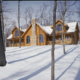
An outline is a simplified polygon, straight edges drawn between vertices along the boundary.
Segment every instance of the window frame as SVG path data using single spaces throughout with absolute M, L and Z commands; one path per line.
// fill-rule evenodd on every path
M 19 36 L 19 31 L 17 29 L 15 32 L 15 36 Z M 17 32 L 16 33 L 16 31 L 17 31 Z
M 44 39 L 43 34 L 40 34 L 39 37 L 39 43 L 43 43 L 44 41 Z
M 60 24 L 59 23 L 56 27 L 56 31 L 62 31 L 62 25 Z
M 26 39 L 26 44 L 30 44 L 30 36 L 27 36 Z

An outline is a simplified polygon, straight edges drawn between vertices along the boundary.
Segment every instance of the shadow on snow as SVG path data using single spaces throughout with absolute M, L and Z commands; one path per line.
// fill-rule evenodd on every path
M 50 67 L 51 65 L 51 63 L 49 63 L 49 64 L 36 71 L 25 77 L 18 79 L 21 80 L 27 80 L 34 76 L 35 76 L 40 73 L 44 70 Z
M 33 56 L 28 57 L 23 59 L 16 60 L 14 61 L 8 62 L 9 64 L 20 61 L 32 58 L 32 57 L 36 57 L 36 56 L 40 55 L 49 51 L 51 51 L 51 49 L 49 49 L 45 51 L 37 54 Z M 30 52 L 36 50 L 38 49 L 33 49 L 35 50 L 31 50 Z M 57 47 L 56 49 L 60 48 L 61 47 Z M 40 48 L 39 47 L 39 49 L 40 49 Z M 28 50 L 28 52 L 29 52 L 29 51 Z M 27 53 L 27 52 L 26 51 L 26 53 Z
M 73 60 L 73 61 L 68 67 L 67 69 L 62 72 L 60 76 L 55 79 L 55 80 L 59 80 L 62 75 L 66 73 L 65 72 L 69 69 L 79 56 L 80 54 Z M 75 80 L 77 80 L 76 78 Z
M 80 80 L 80 69 L 79 69 L 76 77 L 75 80 Z
M 25 77 L 18 79 L 21 80 L 27 80 L 35 76 L 40 73 L 44 70 L 50 67 L 51 65 L 51 61 L 49 64 L 45 66 L 34 72 Z M 34 57 L 40 55 L 49 51 L 51 51 L 51 49 L 47 50 L 36 55 L 28 57 L 28 58 L 18 60 L 10 62 L 9 61 L 9 65 L 11 63 L 17 62 L 15 61 L 20 61 Z M 62 56 L 55 60 L 55 62 L 56 62 L 62 58 L 66 55 L 75 50 L 77 47 L 73 47 L 75 48 L 72 48 L 68 50 L 67 50 L 65 55 L 63 54 Z M 66 70 L 62 72 L 62 74 L 55 80 L 59 80 L 59 78 L 69 69 L 78 57 L 80 55 L 78 55 L 70 65 Z M 78 76 L 79 79 L 79 75 L 78 74 L 75 80 L 76 80 Z M 80 73 L 80 69 L 79 72 L 77 73 Z
M 68 54 L 73 51 L 77 48 L 79 47 L 77 46 L 72 48 L 71 48 L 65 52 L 65 56 L 64 54 L 55 60 L 55 63 L 61 59 Z
M 16 62 L 18 62 L 24 60 L 29 59 L 33 57 L 35 57 L 44 53 L 51 51 L 51 49 L 47 50 L 43 52 L 37 54 L 26 58 L 13 61 L 7 63 L 9 63 L 10 64 Z

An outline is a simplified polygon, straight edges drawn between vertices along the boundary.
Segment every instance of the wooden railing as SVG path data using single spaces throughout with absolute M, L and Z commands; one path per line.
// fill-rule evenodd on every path
M 66 40 L 65 38 L 65 44 L 71 44 L 72 43 L 72 39 L 68 39 Z M 55 44 L 62 44 L 62 40 L 56 40 Z M 47 41 L 47 45 L 52 45 L 52 41 Z
M 52 45 L 52 41 L 47 41 L 47 45 Z
M 10 44 L 10 48 L 12 45 L 14 47 L 18 47 L 19 45 L 19 43 L 15 43 L 17 44 L 12 44 L 14 45 Z M 24 46 L 24 44 L 25 43 L 21 42 L 21 46 Z

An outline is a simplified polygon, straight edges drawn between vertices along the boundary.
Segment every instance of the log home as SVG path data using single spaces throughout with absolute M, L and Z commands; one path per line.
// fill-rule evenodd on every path
M 51 45 L 52 43 L 52 34 L 54 27 L 53 25 L 49 26 L 43 26 L 36 22 L 36 19 L 32 19 L 32 22 L 27 29 L 22 29 L 20 30 L 21 40 L 21 46 L 33 46 L 40 45 L 38 46 L 43 45 Z M 77 44 L 79 39 L 79 34 L 78 23 L 76 22 L 72 22 L 70 23 L 65 23 L 64 26 L 64 33 L 65 37 L 64 38 L 64 43 L 67 44 Z M 10 31 L 11 35 L 6 39 L 10 42 L 10 46 L 14 47 L 19 46 L 19 29 L 16 27 L 15 26 L 11 32 Z M 62 44 L 62 30 L 63 22 L 62 21 L 58 19 L 56 22 L 56 26 L 55 33 L 56 33 L 55 38 L 55 44 Z

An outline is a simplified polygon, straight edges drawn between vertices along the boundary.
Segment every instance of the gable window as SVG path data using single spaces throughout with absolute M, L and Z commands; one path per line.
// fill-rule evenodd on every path
M 39 43 L 42 43 L 43 41 L 43 35 L 41 33 L 39 36 Z
M 26 43 L 29 44 L 30 44 L 30 36 L 27 36 L 26 39 Z
M 56 31 L 62 31 L 62 25 L 60 24 L 59 23 L 56 27 Z
M 15 36 L 19 36 L 19 31 L 17 29 L 15 32 Z

